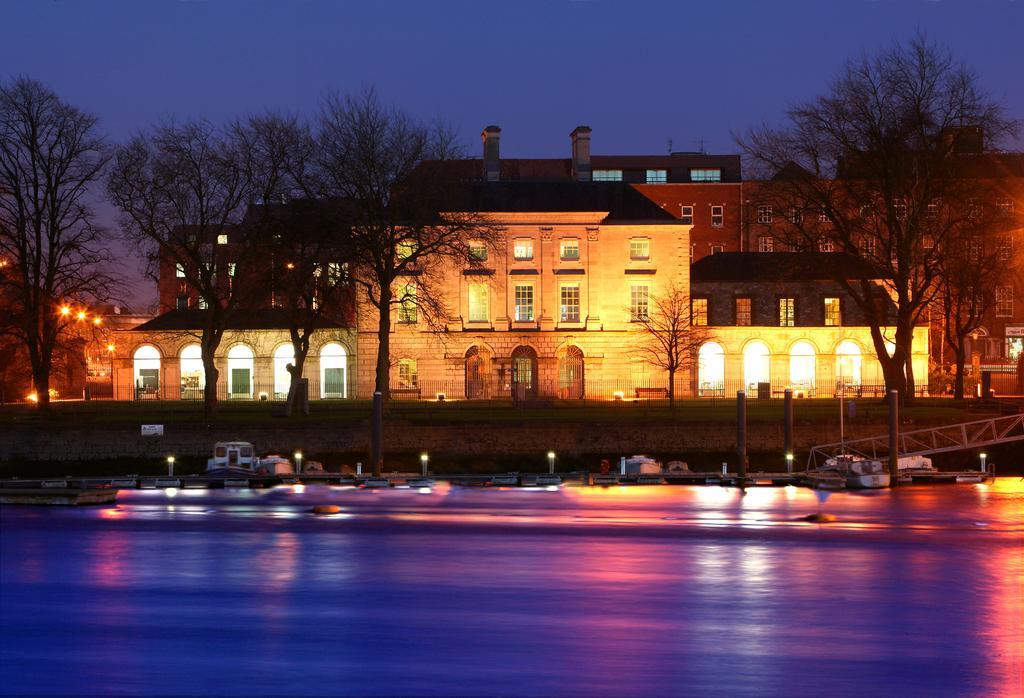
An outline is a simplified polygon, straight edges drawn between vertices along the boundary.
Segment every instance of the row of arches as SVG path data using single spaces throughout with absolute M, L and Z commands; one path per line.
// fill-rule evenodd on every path
M 532 346 L 518 345 L 510 354 L 507 366 L 499 364 L 497 374 L 499 390 L 510 394 L 513 399 L 531 399 L 538 395 L 539 379 L 538 354 Z M 567 345 L 558 352 L 558 372 L 557 395 L 563 399 L 583 399 L 585 395 L 585 359 L 582 349 L 574 345 Z M 470 399 L 483 399 L 491 396 L 491 364 L 493 357 L 487 348 L 473 345 L 466 352 L 464 357 L 465 379 L 465 398 Z
M 227 397 L 235 399 L 252 399 L 257 392 L 256 355 L 250 346 L 239 342 L 229 348 L 226 358 L 226 385 Z M 317 355 L 319 362 L 319 387 L 315 394 L 322 398 L 347 398 L 347 352 L 341 344 L 332 342 L 324 345 Z M 154 345 L 142 345 L 133 352 L 133 380 L 137 396 L 161 393 L 163 356 Z M 180 397 L 197 399 L 201 397 L 205 387 L 205 373 L 199 344 L 188 344 L 178 352 L 180 387 Z M 271 357 L 272 379 L 269 389 L 260 391 L 270 393 L 277 398 L 286 397 L 290 386 L 291 374 L 287 368 L 295 362 L 293 345 L 284 342 L 276 347 Z
M 817 350 L 811 342 L 800 339 L 790 347 L 788 358 L 789 368 L 787 386 L 799 390 L 809 391 L 816 389 L 817 363 Z M 714 341 L 707 341 L 699 348 L 697 365 L 698 389 L 702 394 L 725 390 L 725 353 L 722 345 Z M 767 344 L 759 339 L 745 344 L 742 355 L 743 385 L 748 392 L 755 392 L 761 384 L 772 384 L 771 352 Z M 837 383 L 849 387 L 860 386 L 862 375 L 862 348 L 852 340 L 844 340 L 838 344 L 835 350 L 836 365 L 835 374 Z

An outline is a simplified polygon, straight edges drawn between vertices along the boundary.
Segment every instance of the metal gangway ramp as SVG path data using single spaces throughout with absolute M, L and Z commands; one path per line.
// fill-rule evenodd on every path
M 1024 413 L 931 428 L 899 432 L 897 446 L 899 456 L 920 456 L 975 448 L 1024 440 Z M 889 453 L 889 438 L 887 434 L 882 436 L 862 438 L 817 446 L 811 449 L 808 461 L 808 469 L 818 467 L 828 458 L 843 452 L 868 458 L 887 458 Z

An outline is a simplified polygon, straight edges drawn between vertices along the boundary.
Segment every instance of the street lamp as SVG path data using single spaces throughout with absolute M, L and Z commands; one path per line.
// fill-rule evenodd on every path
M 787 469 L 787 473 L 793 473 L 793 463 L 794 457 L 792 453 L 787 452 L 785 456 Z
M 296 451 L 294 454 L 296 474 L 300 474 L 302 472 L 301 463 L 303 456 L 302 451 Z
M 168 467 L 168 476 L 173 476 L 173 470 L 175 461 L 175 457 L 173 455 L 169 455 L 166 459 Z
M 429 458 L 428 454 L 425 452 L 420 455 L 421 469 L 422 476 L 426 476 L 428 471 L 428 464 Z
M 554 474 L 554 470 L 555 462 L 556 455 L 554 451 L 548 451 L 547 455 L 549 467 L 549 474 Z
M 986 465 L 987 455 L 984 451 L 979 454 L 981 469 L 982 472 L 987 472 Z

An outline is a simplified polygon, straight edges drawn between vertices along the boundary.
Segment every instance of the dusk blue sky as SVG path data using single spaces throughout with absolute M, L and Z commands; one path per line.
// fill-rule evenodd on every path
M 373 84 L 383 98 L 423 117 L 441 116 L 455 124 L 476 156 L 482 126 L 495 123 L 503 127 L 503 156 L 568 156 L 570 131 L 578 124 L 592 125 L 594 154 L 665 153 L 669 137 L 675 150 L 696 149 L 701 138 L 709 152 L 735 152 L 732 134 L 762 121 L 779 121 L 788 103 L 820 93 L 846 58 L 925 31 L 976 68 L 985 86 L 1019 119 L 1024 115 L 1024 2 L 1013 0 L 724 0 L 682 1 L 570 0 L 487 2 L 356 2 L 317 0 L 0 0 L 0 77 L 25 74 L 44 81 L 66 99 L 101 116 L 105 132 L 117 140 L 166 116 L 204 116 L 215 121 L 269 108 L 312 113 L 325 90 L 349 91 Z

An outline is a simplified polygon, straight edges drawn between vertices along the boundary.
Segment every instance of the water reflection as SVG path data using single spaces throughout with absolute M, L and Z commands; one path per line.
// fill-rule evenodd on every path
M 820 508 L 814 492 L 793 488 L 593 488 L 506 490 L 435 487 L 430 490 L 365 491 L 308 485 L 260 491 L 125 492 L 116 508 L 0 509 L 0 665 L 5 666 L 5 692 L 83 693 L 101 686 L 122 693 L 380 694 L 673 695 L 879 695 L 898 685 L 902 693 L 926 695 L 1015 695 L 1021 686 L 1023 487 L 1008 479 L 991 486 L 909 487 L 865 496 L 836 492 L 822 507 L 839 518 L 835 525 L 811 525 L 799 518 Z M 339 504 L 345 516 L 317 517 L 309 512 L 317 504 Z

